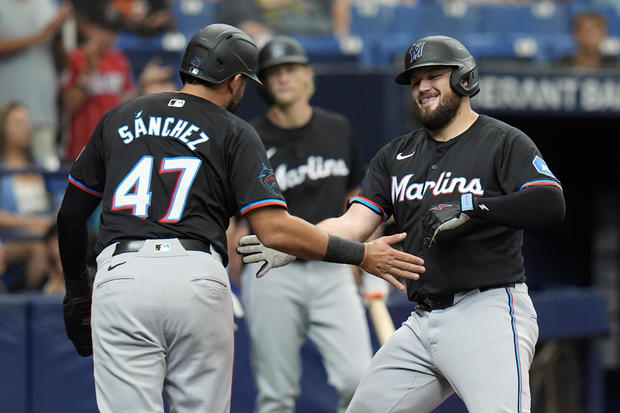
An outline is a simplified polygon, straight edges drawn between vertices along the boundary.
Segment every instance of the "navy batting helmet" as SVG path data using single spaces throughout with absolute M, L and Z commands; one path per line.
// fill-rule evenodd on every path
M 264 71 L 268 68 L 280 64 L 291 63 L 308 64 L 309 60 L 303 47 L 295 38 L 287 36 L 276 36 L 266 44 L 261 50 L 259 54 L 258 73 L 259 77 L 262 79 L 264 75 Z
M 461 96 L 474 97 L 479 91 L 479 81 L 478 72 L 474 58 L 461 42 L 453 38 L 445 36 L 430 36 L 419 39 L 410 46 L 404 58 L 404 64 L 405 70 L 395 77 L 396 84 L 409 84 L 411 73 L 414 69 L 421 67 L 434 66 L 450 66 L 455 67 L 450 79 L 451 86 L 455 93 Z
M 237 74 L 242 74 L 261 84 L 256 75 L 258 56 L 258 48 L 250 37 L 244 32 L 236 27 L 224 24 L 213 24 L 203 28 L 195 34 L 187 45 L 179 71 L 181 77 L 188 76 L 214 84 L 219 84 Z

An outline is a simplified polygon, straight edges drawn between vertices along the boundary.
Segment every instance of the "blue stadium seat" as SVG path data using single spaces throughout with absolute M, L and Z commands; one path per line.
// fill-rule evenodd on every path
M 377 4 L 374 7 L 362 5 L 356 5 L 352 7 L 351 20 L 351 33 L 361 37 L 370 37 L 389 33 L 393 26 L 394 14 L 394 7 L 382 6 Z
M 375 62 L 380 65 L 391 64 L 401 56 L 412 42 L 422 37 L 433 35 L 446 35 L 460 39 L 467 35 L 474 34 L 479 26 L 479 17 L 478 8 L 469 6 L 464 3 L 455 8 L 446 7 L 436 2 L 422 2 L 415 6 L 397 6 L 393 8 L 393 18 L 389 31 L 378 39 L 374 47 Z
M 486 5 L 480 6 L 481 32 L 494 39 L 497 44 L 496 49 L 504 52 L 502 57 L 527 59 L 534 61 L 543 62 L 549 59 L 548 52 L 553 44 L 559 43 L 565 44 L 566 35 L 570 32 L 570 22 L 567 6 L 563 4 L 544 2 L 531 5 Z M 519 44 L 525 44 L 533 46 L 532 48 L 525 48 L 523 53 L 519 53 Z M 529 54 L 525 52 L 529 49 Z
M 458 38 L 467 33 L 473 33 L 477 31 L 480 24 L 479 8 L 469 6 L 464 2 L 457 2 L 444 5 L 438 2 L 424 2 L 414 6 L 399 6 L 395 8 L 394 15 L 394 31 L 398 33 L 406 33 L 411 34 L 413 40 L 420 37 L 431 35 L 446 35 Z
M 215 22 L 217 18 L 217 4 L 200 0 L 178 0 L 171 3 L 173 13 L 177 22 L 177 26 L 179 31 L 187 35 L 192 35 L 203 27 Z
M 508 34 L 521 33 L 532 36 L 565 33 L 570 30 L 570 21 L 568 17 L 568 10 L 565 5 L 546 2 L 530 5 L 486 5 L 480 6 L 481 28 L 483 32 L 499 34 Z

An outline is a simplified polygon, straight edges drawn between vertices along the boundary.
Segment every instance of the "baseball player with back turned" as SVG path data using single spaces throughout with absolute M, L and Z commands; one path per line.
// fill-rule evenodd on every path
M 66 331 L 81 356 L 93 355 L 98 409 L 105 413 L 143 413 L 163 412 L 162 389 L 167 391 L 172 411 L 186 413 L 224 413 L 230 410 L 233 352 L 233 318 L 230 286 L 225 267 L 227 263 L 225 230 L 232 215 L 239 211 L 268 245 L 308 259 L 356 264 L 395 283 L 391 274 L 417 278 L 422 260 L 388 246 L 406 236 L 402 234 L 363 244 L 332 236 L 299 218 L 289 215 L 258 134 L 250 125 L 231 114 L 243 99 L 247 78 L 259 82 L 255 73 L 259 50 L 248 35 L 234 27 L 215 23 L 200 30 L 189 42 L 179 70 L 184 84 L 182 91 L 141 96 L 106 113 L 71 170 L 68 185 L 58 216 L 59 242 L 67 292 L 63 302 Z M 97 271 L 91 291 L 86 263 L 86 221 L 99 202 L 103 202 L 97 245 Z
M 353 413 L 402 412 L 430 412 L 454 392 L 460 396 L 471 413 L 530 412 L 529 370 L 538 336 L 537 316 L 528 293 L 521 249 L 524 229 L 539 228 L 561 222 L 566 209 L 560 183 L 550 170 L 532 140 L 521 131 L 500 121 L 473 111 L 469 101 L 479 90 L 478 75 L 474 58 L 458 40 L 443 36 L 431 36 L 415 41 L 406 52 L 404 70 L 396 78 L 397 83 L 411 86 L 413 106 L 422 127 L 385 145 L 372 160 L 360 195 L 350 200 L 350 207 L 343 216 L 322 222 L 319 226 L 334 234 L 354 240 L 364 240 L 385 219 L 393 215 L 397 226 L 409 234 L 403 243 L 404 250 L 424 257 L 426 272 L 417 280 L 407 280 L 408 298 L 418 304 L 410 316 L 375 355 L 357 390 L 347 411 Z M 260 256 L 274 260 L 274 254 L 264 253 Z M 254 261 L 250 254 L 245 260 Z
M 316 345 L 323 358 L 329 381 L 336 389 L 340 399 L 339 410 L 344 412 L 363 373 L 370 363 L 372 351 L 364 308 L 350 267 L 331 263 L 299 260 L 275 270 L 268 277 L 257 279 L 254 275 L 260 267 L 246 264 L 243 273 L 242 299 L 246 310 L 252 348 L 252 359 L 261 412 L 295 412 L 295 402 L 300 393 L 300 381 L 302 370 L 300 351 L 307 337 Z M 276 36 L 262 48 L 259 55 L 258 76 L 266 88 L 263 92 L 272 104 L 267 113 L 252 122 L 263 141 L 277 180 L 287 201 L 289 212 L 312 223 L 341 215 L 348 194 L 359 189 L 363 170 L 349 122 L 343 116 L 309 105 L 313 89 L 313 74 L 303 47 L 292 37 Z

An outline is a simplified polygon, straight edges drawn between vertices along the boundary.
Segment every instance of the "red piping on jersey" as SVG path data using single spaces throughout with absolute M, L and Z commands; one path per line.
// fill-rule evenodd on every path
M 525 184 L 522 189 L 525 188 L 533 186 L 546 185 L 551 186 L 555 186 L 561 189 L 563 188 L 558 184 L 552 181 L 536 181 L 538 182 L 533 182 Z
M 242 216 L 253 210 L 259 208 L 267 206 L 279 206 L 283 207 L 287 210 L 287 205 L 281 201 L 279 202 L 271 201 L 273 202 L 268 202 L 259 204 L 252 206 L 245 210 L 241 212 Z
M 382 219 L 384 221 L 386 221 L 388 217 L 383 208 L 378 204 L 364 197 L 357 195 L 355 196 L 349 197 L 346 202 L 346 209 L 348 210 L 350 206 L 353 202 L 356 202 L 356 198 L 358 199 L 358 203 L 364 205 L 364 203 L 359 201 L 361 201 L 361 200 L 365 201 L 374 206 L 380 211 L 381 211 Z M 378 211 L 373 211 L 376 212 Z

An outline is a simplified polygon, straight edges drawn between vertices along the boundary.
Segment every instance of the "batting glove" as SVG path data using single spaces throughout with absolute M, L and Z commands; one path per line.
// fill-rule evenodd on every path
M 256 274 L 256 278 L 260 278 L 271 269 L 284 266 L 295 260 L 297 257 L 266 247 L 262 244 L 256 235 L 248 235 L 240 238 L 238 245 L 237 252 L 243 255 L 243 262 L 246 264 L 265 261 Z
M 65 279 L 66 293 L 63 300 L 63 315 L 66 333 L 68 337 L 73 343 L 79 355 L 85 357 L 92 355 L 91 315 L 92 293 L 92 280 L 88 273 L 84 278 L 76 279 Z
M 360 291 L 366 303 L 370 300 L 375 299 L 381 299 L 386 300 L 390 293 L 392 288 L 390 284 L 386 281 L 380 278 L 368 273 L 360 268 L 361 284 Z
M 427 250 L 433 245 L 439 233 L 445 231 L 454 229 L 464 224 L 469 220 L 468 211 L 473 211 L 473 198 L 471 193 L 461 195 L 461 200 L 457 200 L 447 203 L 438 204 L 434 206 L 427 211 L 423 219 L 424 248 Z

